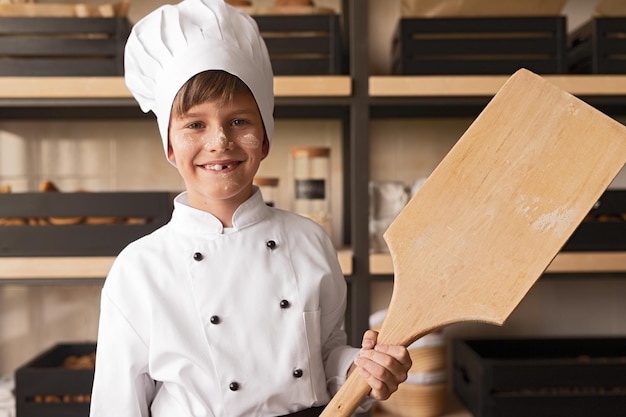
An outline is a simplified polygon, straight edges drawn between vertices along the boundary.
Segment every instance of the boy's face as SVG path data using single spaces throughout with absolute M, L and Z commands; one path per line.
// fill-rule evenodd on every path
M 221 104 L 211 101 L 196 105 L 185 114 L 172 117 L 170 121 L 168 153 L 168 158 L 177 168 L 185 183 L 190 205 L 201 210 L 210 211 L 218 205 L 222 207 L 226 204 L 236 208 L 252 195 L 252 182 L 261 162 L 268 154 L 269 144 L 264 138 L 264 129 L 262 119 L 253 96 L 246 92 L 234 93 L 233 101 Z

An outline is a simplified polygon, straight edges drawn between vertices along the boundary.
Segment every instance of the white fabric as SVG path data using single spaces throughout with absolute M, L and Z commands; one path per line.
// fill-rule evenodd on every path
M 233 233 L 224 234 L 222 224 L 213 215 L 186 206 L 186 192 L 177 197 L 172 220 L 159 230 L 129 245 L 117 258 L 103 288 L 96 366 L 90 417 L 124 416 L 128 417 L 247 416 L 275 416 L 326 403 L 341 383 L 359 350 L 346 345 L 346 336 L 342 326 L 345 310 L 346 285 L 331 241 L 319 225 L 298 215 L 266 206 L 259 190 L 239 208 L 233 218 Z M 266 246 L 268 239 L 277 242 L 274 251 Z M 294 369 L 302 369 L 303 377 L 293 376 Z M 238 382 L 239 390 L 229 389 L 230 382 Z M 281 299 L 289 302 L 289 308 L 280 308 Z M 202 261 L 194 260 L 194 253 L 202 253 Z M 219 324 L 211 324 L 211 316 L 219 317 Z
M 126 44 L 125 55 L 125 78 L 127 86 L 144 112 L 152 111 L 156 116 L 165 152 L 167 152 L 169 119 L 173 100 L 182 85 L 195 75 L 206 70 L 223 70 L 240 78 L 252 91 L 260 111 L 268 138 L 271 142 L 274 124 L 273 115 L 274 100 L 273 91 L 273 74 L 269 55 L 256 23 L 251 17 L 240 10 L 227 4 L 222 0 L 184 0 L 177 4 L 161 6 L 135 24 Z

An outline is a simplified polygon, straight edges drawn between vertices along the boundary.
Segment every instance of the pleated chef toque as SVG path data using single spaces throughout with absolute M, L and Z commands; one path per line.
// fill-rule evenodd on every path
M 173 100 L 183 84 L 195 75 L 206 70 L 222 70 L 237 76 L 249 87 L 255 98 L 263 120 L 267 138 L 271 141 L 274 123 L 273 116 L 274 99 L 273 92 L 273 74 L 267 49 L 259 33 L 256 22 L 244 12 L 227 4 L 222 0 L 184 0 L 177 4 L 161 6 L 135 24 L 127 41 L 125 52 L 125 83 L 144 112 L 152 111 L 156 116 L 165 151 L 167 155 L 169 121 Z

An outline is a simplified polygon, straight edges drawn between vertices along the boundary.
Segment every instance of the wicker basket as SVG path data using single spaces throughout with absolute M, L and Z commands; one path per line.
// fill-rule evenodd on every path
M 443 338 L 440 334 L 434 333 L 425 336 L 408 347 L 409 353 L 411 357 L 413 364 L 409 372 L 412 373 L 419 373 L 430 372 L 445 369 L 446 365 L 446 355 L 445 342 Z
M 404 383 L 399 386 L 398 389 L 388 400 L 379 402 L 376 406 L 383 411 L 398 417 L 435 417 L 441 415 L 444 409 L 447 390 L 446 383 L 432 384 L 416 384 Z
M 388 400 L 378 402 L 376 406 L 381 411 L 395 417 L 433 417 L 441 415 L 445 406 L 445 399 L 447 394 L 446 375 L 446 344 L 444 336 L 440 333 L 435 332 L 426 335 L 416 341 L 407 348 L 413 363 L 409 371 L 408 378 Z M 370 325 L 374 330 L 379 330 L 387 311 L 380 311 L 370 316 Z

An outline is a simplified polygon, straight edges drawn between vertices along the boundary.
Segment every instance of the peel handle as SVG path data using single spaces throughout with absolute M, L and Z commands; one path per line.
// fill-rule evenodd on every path
M 348 417 L 353 414 L 371 390 L 370 386 L 366 382 L 363 378 L 359 376 L 358 371 L 355 369 L 348 377 L 340 389 L 331 400 L 320 415 L 320 417 Z

